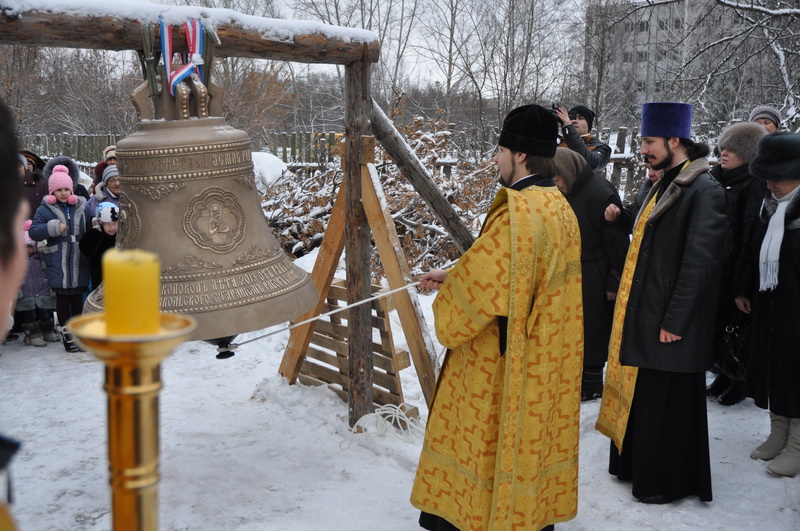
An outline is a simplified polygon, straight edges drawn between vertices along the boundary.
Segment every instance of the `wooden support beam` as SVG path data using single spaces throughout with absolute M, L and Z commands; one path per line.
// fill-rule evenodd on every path
M 207 26 L 212 26 L 221 42 L 214 54 L 219 57 L 246 57 L 310 63 L 348 64 L 365 59 L 369 62 L 379 61 L 380 45 L 376 34 L 368 31 L 337 27 L 309 21 L 291 21 L 250 16 L 228 10 L 191 6 L 173 6 L 145 3 L 136 3 L 119 0 L 110 3 L 105 11 L 100 5 L 92 7 L 92 15 L 86 14 L 85 2 L 78 0 L 42 1 L 42 7 L 37 9 L 36 0 L 0 0 L 0 43 L 57 47 L 102 49 L 119 51 L 142 49 L 141 27 L 143 23 L 158 24 L 160 14 L 164 14 L 167 22 L 178 25 L 189 18 L 204 20 Z M 187 51 L 183 27 L 175 27 L 174 41 L 176 52 Z M 161 46 L 156 30 L 156 47 Z
M 470 231 L 438 188 L 430 174 L 419 159 L 413 152 L 377 103 L 371 100 L 372 130 L 378 140 L 403 174 L 405 178 L 409 180 L 420 195 L 428 204 L 462 253 L 468 249 L 474 241 L 474 237 Z
M 371 171 L 363 176 L 362 187 L 363 200 L 366 213 L 389 285 L 390 289 L 394 290 L 408 284 L 412 281 L 407 261 L 395 229 L 394 221 L 389 212 L 381 206 L 386 204 L 377 173 L 373 165 L 368 165 Z M 426 402 L 430 407 L 432 403 L 435 389 L 435 374 L 436 354 L 434 345 L 427 327 L 416 295 L 407 290 L 394 295 L 395 304 Z
M 320 297 L 318 304 L 314 309 L 296 319 L 297 323 L 315 317 L 321 313 L 326 301 L 335 272 L 345 244 L 345 180 L 336 198 L 324 237 L 311 275 Z M 316 321 L 291 330 L 289 340 L 278 372 L 290 381 L 291 385 L 295 383 L 315 329 Z
M 369 125 L 370 105 L 369 89 L 370 69 L 367 61 L 357 61 L 345 67 L 345 176 L 346 212 L 345 235 L 348 305 L 369 298 L 371 289 L 370 268 L 370 232 L 362 201 L 362 172 L 367 172 L 366 163 L 372 162 L 374 155 L 374 139 L 366 137 Z M 352 428 L 363 415 L 373 412 L 371 317 L 370 305 L 361 305 L 350 309 L 348 317 L 349 375 L 348 401 L 349 405 L 349 423 Z

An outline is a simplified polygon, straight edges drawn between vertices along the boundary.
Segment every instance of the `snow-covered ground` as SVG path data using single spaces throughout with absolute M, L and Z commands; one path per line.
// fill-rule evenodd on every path
M 186 343 L 162 364 L 164 385 L 161 395 L 161 481 L 159 489 L 160 528 L 166 530 L 364 530 L 416 530 L 418 513 L 408 502 L 421 443 L 393 436 L 353 435 L 348 429 L 346 404 L 328 389 L 289 384 L 276 373 L 288 338 L 288 331 L 243 346 L 231 360 L 216 360 L 213 347 L 204 343 Z M 21 530 L 110 530 L 110 492 L 107 469 L 105 394 L 102 390 L 103 364 L 90 353 L 67 354 L 59 343 L 36 349 L 15 341 L 3 346 L 0 358 L 0 433 L 23 441 L 23 448 L 12 462 L 15 515 Z M 628 484 L 618 482 L 606 472 L 609 441 L 593 429 L 599 402 L 584 404 L 581 415 L 579 516 L 556 529 L 800 529 L 800 478 L 774 478 L 765 471 L 764 463 L 751 460 L 748 453 L 768 432 L 767 414 L 748 400 L 731 408 L 708 402 L 714 498 L 710 504 L 689 498 L 663 507 L 634 502 Z M 413 367 L 402 371 L 405 399 L 427 414 Z M 421 296 L 421 304 L 431 325 L 431 296 Z M 313 254 L 298 261 L 306 270 L 312 266 Z M 399 322 L 394 315 L 393 328 L 403 348 Z M 264 333 L 255 332 L 241 336 L 240 341 Z

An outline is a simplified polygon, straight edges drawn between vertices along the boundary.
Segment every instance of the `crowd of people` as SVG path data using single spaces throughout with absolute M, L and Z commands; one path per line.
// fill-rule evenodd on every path
M 105 251 L 114 246 L 118 224 L 120 186 L 116 164 L 115 146 L 109 146 L 103 152 L 104 160 L 97 164 L 96 178 L 89 190 L 79 181 L 80 171 L 77 163 L 68 156 L 50 157 L 46 162 L 30 150 L 21 150 L 16 158 L 17 169 L 14 176 L 21 180 L 29 214 L 24 226 L 24 238 L 28 263 L 25 279 L 19 291 L 14 313 L 14 325 L 6 341 L 21 337 L 26 345 L 42 347 L 49 342 L 62 342 L 67 352 L 75 352 L 80 349 L 64 326 L 70 318 L 81 314 L 86 296 L 102 282 L 101 258 Z
M 601 399 L 596 428 L 611 439 L 608 472 L 632 485 L 632 497 L 643 503 L 663 504 L 694 495 L 706 502 L 713 500 L 706 406 L 709 395 L 725 406 L 749 397 L 769 412 L 770 436 L 750 453 L 752 458 L 769 461 L 765 469 L 778 477 L 800 474 L 800 303 L 800 134 L 781 132 L 781 112 L 770 106 L 755 107 L 748 121 L 727 126 L 717 141 L 718 165 L 710 166 L 708 145 L 691 140 L 692 105 L 654 102 L 642 106 L 641 154 L 649 173 L 633 204 L 622 205 L 618 191 L 602 174 L 612 151 L 590 133 L 596 114 L 585 106 L 549 109 L 532 104 L 513 109 L 503 122 L 495 158 L 502 184 L 475 243 L 450 270 L 431 270 L 420 279 L 424 288 L 440 290 L 433 305 L 437 338 L 449 349 L 437 385 L 411 499 L 421 511 L 420 526 L 432 530 L 505 528 L 547 529 L 576 515 L 580 402 Z M 78 165 L 69 157 L 42 158 L 17 146 L 11 114 L 0 101 L 0 173 L 6 192 L 0 196 L 0 301 L 14 316 L 2 331 L 15 324 L 27 346 L 62 341 L 67 352 L 79 349 L 62 326 L 81 311 L 86 295 L 102 283 L 101 257 L 114 244 L 118 227 L 120 186 L 114 145 L 106 148 L 90 191 L 80 184 Z M 706 370 L 717 372 L 714 382 L 706 388 Z
M 420 527 L 437 531 L 498 528 L 550 529 L 577 513 L 577 451 L 580 402 L 602 398 L 596 428 L 611 439 L 608 473 L 631 485 L 633 498 L 645 504 L 666 504 L 692 495 L 707 503 L 713 500 L 707 414 L 708 397 L 728 406 L 752 396 L 756 406 L 769 410 L 770 434 L 750 457 L 770 461 L 765 469 L 777 476 L 795 476 L 800 470 L 800 327 L 800 135 L 780 131 L 781 113 L 769 105 L 754 108 L 747 122 L 736 123 L 723 130 L 716 147 L 718 164 L 711 166 L 709 145 L 691 140 L 692 105 L 654 102 L 643 105 L 640 155 L 649 171 L 632 205 L 622 205 L 616 188 L 602 176 L 612 150 L 591 134 L 595 113 L 585 106 L 544 108 L 533 104 L 512 110 L 503 123 L 495 159 L 502 185 L 476 242 L 450 270 L 431 270 L 420 279 L 423 287 L 440 291 L 433 304 L 437 337 L 448 349 L 432 407 L 410 501 L 421 511 Z M 706 387 L 706 372 L 716 372 L 714 383 Z

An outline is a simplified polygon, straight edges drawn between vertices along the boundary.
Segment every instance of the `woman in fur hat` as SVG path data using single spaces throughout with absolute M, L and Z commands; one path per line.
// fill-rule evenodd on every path
M 765 181 L 769 192 L 764 199 L 749 242 L 745 245 L 737 283 L 739 287 L 736 305 L 743 312 L 752 314 L 746 391 L 758 407 L 770 410 L 770 437 L 750 454 L 753 459 L 772 460 L 766 469 L 775 475 L 794 476 L 800 471 L 800 347 L 800 233 L 800 134 L 777 133 L 764 136 L 759 143 L 757 156 L 750 164 L 750 172 L 757 178 Z
M 79 241 L 89 227 L 89 217 L 86 211 L 87 201 L 73 194 L 73 180 L 65 166 L 57 165 L 53 169 L 48 181 L 50 195 L 46 196 L 33 218 L 29 231 L 30 238 L 35 241 L 47 240 L 45 251 L 48 281 L 56 293 L 56 311 L 61 327 L 72 317 L 82 313 L 83 303 L 82 295 L 87 289 L 89 282 L 89 261 L 79 252 Z M 71 352 L 79 350 L 73 341 L 70 334 L 62 329 L 62 338 L 66 351 Z
M 740 376 L 727 373 L 725 368 L 730 366 L 729 354 L 720 347 L 720 338 L 728 325 L 743 325 L 750 321 L 748 316 L 737 310 L 733 301 L 735 296 L 734 281 L 736 265 L 748 233 L 756 218 L 766 190 L 764 181 L 751 177 L 748 164 L 755 157 L 759 140 L 766 134 L 764 127 L 754 122 L 740 122 L 727 127 L 720 136 L 718 142 L 720 153 L 719 162 L 710 172 L 723 186 L 728 199 L 729 211 L 728 229 L 729 247 L 723 265 L 715 337 L 715 362 L 718 370 L 716 378 L 707 391 L 709 396 L 718 397 L 718 402 L 723 405 L 734 405 L 745 398 L 745 383 L 743 379 L 732 380 Z

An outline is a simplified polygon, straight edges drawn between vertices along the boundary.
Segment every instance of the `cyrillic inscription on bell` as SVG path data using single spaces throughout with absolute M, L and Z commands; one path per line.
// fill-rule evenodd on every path
M 294 265 L 279 246 L 263 214 L 255 185 L 250 140 L 247 134 L 226 124 L 223 118 L 209 116 L 209 109 L 219 108 L 219 89 L 213 86 L 207 90 L 197 75 L 192 75 L 188 83 L 179 82 L 175 98 L 164 88 L 152 95 L 157 120 L 141 120 L 139 130 L 117 143 L 117 159 L 121 186 L 120 223 L 117 246 L 121 248 L 135 247 L 157 253 L 161 259 L 161 306 L 164 311 L 191 314 L 199 323 L 191 339 L 213 339 L 255 330 L 292 319 L 310 310 L 318 301 L 317 291 L 309 275 Z M 102 309 L 102 289 L 91 294 L 87 308 L 97 311 Z M 152 117 L 141 109 L 141 92 L 148 86 L 146 82 L 133 96 L 141 115 Z

